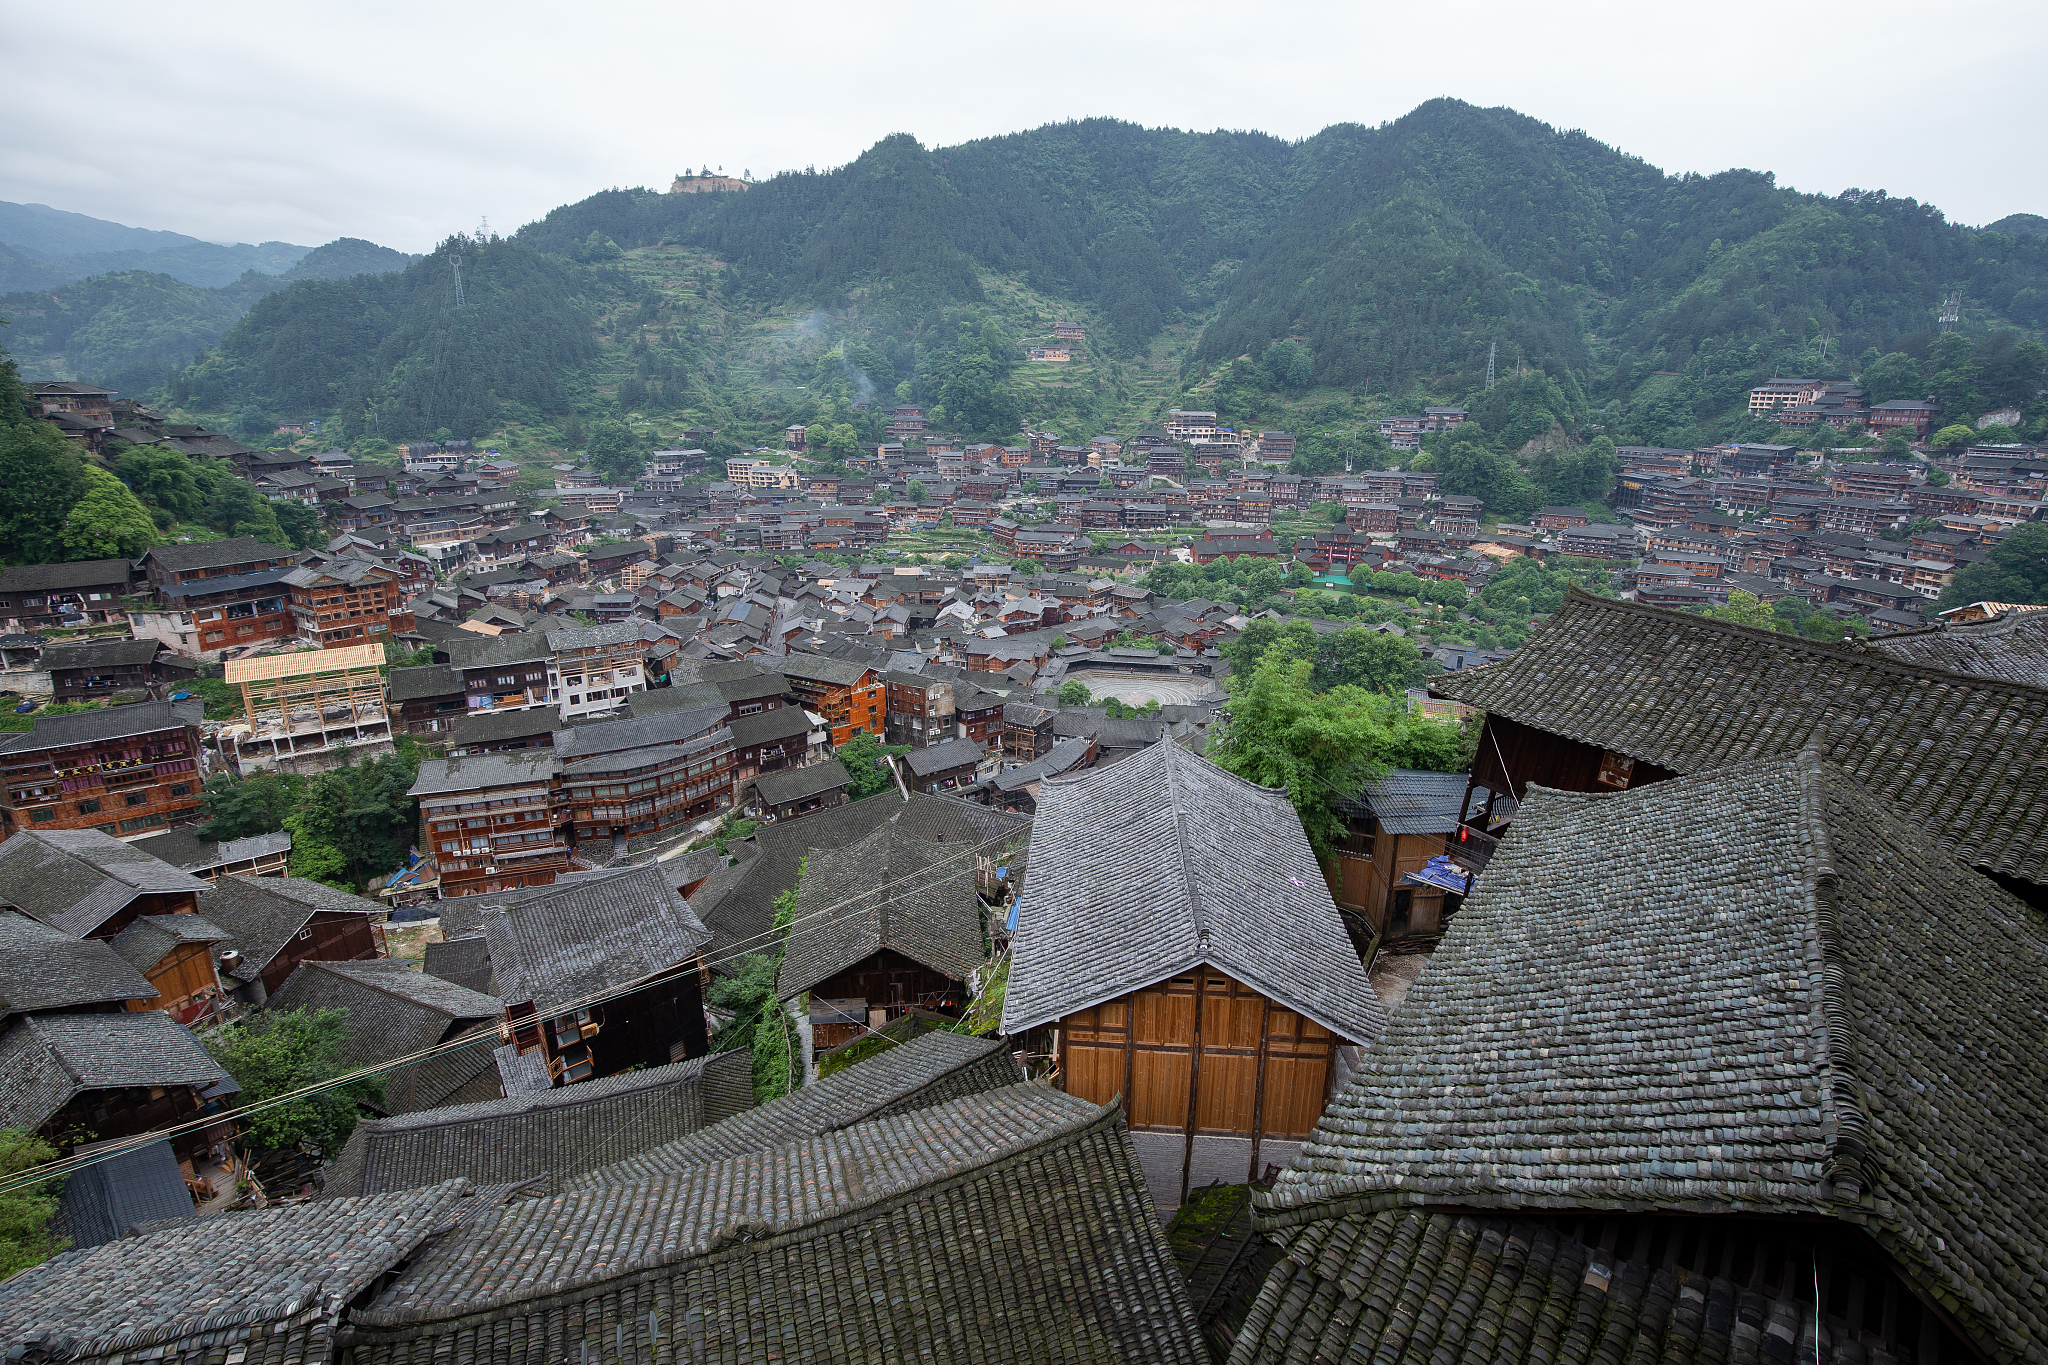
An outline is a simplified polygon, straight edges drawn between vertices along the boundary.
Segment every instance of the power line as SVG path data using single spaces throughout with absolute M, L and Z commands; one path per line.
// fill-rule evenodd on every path
M 504 1037 L 507 1025 L 496 1025 L 258 1102 L 247 1107 L 199 1117 L 159 1129 L 115 1140 L 86 1157 L 72 1156 L 19 1171 L 0 1180 L 0 1195 L 49 1181 L 177 1135 L 259 1113 L 336 1089 L 397 1071 Z M 1015 828 L 947 853 L 928 865 L 791 921 L 790 925 L 738 940 L 722 956 L 702 962 L 703 967 L 717 967 L 749 955 L 750 949 L 778 936 L 785 943 L 799 935 L 796 926 L 823 918 L 876 893 L 931 873 L 961 856 L 977 856 L 986 849 L 1026 833 L 1036 821 L 1029 816 Z M 697 970 L 694 960 L 614 988 L 554 1006 L 549 1019 L 629 995 Z M 801 930 L 805 934 L 822 932 L 826 925 Z

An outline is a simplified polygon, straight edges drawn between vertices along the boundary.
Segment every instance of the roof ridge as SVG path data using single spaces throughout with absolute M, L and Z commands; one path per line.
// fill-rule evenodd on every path
M 1204 908 L 1194 879 L 1189 873 L 1186 814 L 1181 805 L 1173 758 L 1162 753 L 1161 760 L 1173 824 L 1179 877 L 1185 889 L 1196 932 L 1196 952 L 1206 955 L 1209 951 L 1209 929 Z
M 1821 1129 L 1827 1152 L 1821 1173 L 1829 1197 L 1854 1206 L 1872 1180 L 1867 1164 L 1870 1129 L 1854 1029 L 1850 1018 L 1848 970 L 1841 953 L 1837 892 L 1839 880 L 1829 828 L 1824 786 L 1831 780 L 1815 746 L 1808 745 L 1795 757 L 1799 796 L 1811 842 L 1810 876 L 1815 935 L 1811 952 L 1816 961 L 1818 996 L 1812 1016 L 1826 1071 L 1821 1107 Z
M 300 965 L 310 965 L 331 970 L 357 984 L 411 1004 L 440 1013 L 438 1008 L 421 999 L 403 994 L 374 979 L 366 979 L 340 969 L 358 965 L 357 961 L 340 962 L 310 959 L 304 959 Z M 431 979 L 456 989 L 467 990 L 458 983 L 439 978 L 427 978 L 423 970 L 415 974 L 425 979 Z M 377 961 L 393 963 L 394 959 L 363 959 L 364 962 Z M 449 1019 L 469 1017 L 449 1013 Z
M 1866 646 L 1854 648 L 1699 615 L 1692 612 L 1611 598 L 1585 591 L 1575 583 L 1568 589 L 1567 604 L 1576 603 L 1662 618 L 1773 643 L 1782 649 L 1797 650 L 1867 667 L 1875 667 L 1892 673 L 1993 690 L 2017 691 L 2048 696 L 2048 687 L 1982 674 L 1966 673 L 1897 658 Z

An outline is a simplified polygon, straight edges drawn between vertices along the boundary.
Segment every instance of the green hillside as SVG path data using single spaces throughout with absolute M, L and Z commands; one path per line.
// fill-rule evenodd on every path
M 925 403 L 941 428 L 998 440 L 1035 421 L 1074 439 L 1150 421 L 1174 403 L 1214 404 L 1236 423 L 1284 426 L 1310 436 L 1309 461 L 1367 446 L 1372 417 L 1425 402 L 1476 399 L 1489 351 L 1517 382 L 1485 403 L 1488 438 L 1524 455 L 1594 436 L 1677 444 L 1748 432 L 1741 394 L 1773 371 L 1848 377 L 1872 368 L 1962 408 L 2030 397 L 2031 343 L 2048 324 L 2048 243 L 2017 214 L 1994 232 L 1948 224 L 1934 208 L 1880 194 L 1797 195 L 1753 170 L 1677 178 L 1591 139 L 1505 111 L 1438 100 L 1382 128 L 1340 125 L 1293 145 L 1255 132 L 1197 134 L 1090 119 L 936 150 L 894 135 L 840 169 L 783 174 L 739 194 L 608 190 L 483 245 L 458 239 L 399 275 L 283 290 L 266 298 L 172 386 L 178 402 L 251 431 L 287 412 L 331 416 L 343 438 L 396 440 L 446 431 L 535 446 L 578 445 L 594 421 L 627 420 L 651 440 L 682 426 L 714 426 L 735 443 L 768 439 L 787 421 L 825 422 L 871 440 L 890 400 Z M 1065 365 L 1023 359 L 1061 318 L 1086 324 L 1085 356 Z M 1959 334 L 1936 345 L 1935 313 L 1946 295 L 1962 298 Z M 453 251 L 460 248 L 469 299 L 455 309 Z

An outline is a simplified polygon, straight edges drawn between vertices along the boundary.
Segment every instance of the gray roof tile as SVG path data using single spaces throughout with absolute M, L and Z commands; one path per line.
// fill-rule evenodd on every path
M 0 1038 L 0 1127 L 34 1131 L 79 1092 L 134 1087 L 189 1085 L 203 1090 L 232 1080 L 190 1032 L 160 1010 L 138 1012 L 30 1015 L 18 1019 Z
M 1020 895 L 1003 1024 L 1010 1033 L 1047 1023 L 1187 971 L 1203 962 L 1355 1043 L 1375 1038 L 1386 1022 L 1287 795 L 1237 778 L 1166 739 L 1110 767 L 1045 781 L 1040 791 L 1030 850 L 1032 870 Z
M 545 1017 L 557 1006 L 640 981 L 690 961 L 711 937 L 687 901 L 668 884 L 657 868 L 646 865 L 595 874 L 501 898 L 478 898 L 482 930 L 501 995 L 512 1004 L 532 1002 Z
M 2048 1318 L 2038 1287 L 2048 1266 L 2048 1186 L 2031 1167 L 2047 1136 L 2048 1083 L 2030 1059 L 2048 1040 L 2048 930 L 2034 911 L 1955 862 L 1897 806 L 1806 753 L 1600 796 L 1533 788 L 1472 897 L 1357 1074 L 1261 1205 L 1276 1225 L 1419 1203 L 1526 1209 L 1640 1208 L 1834 1219 L 1861 1229 L 1990 1352 L 2038 1361 Z
M 2048 689 L 1897 660 L 1870 648 L 1832 645 L 1582 593 L 1578 588 L 1517 653 L 1498 663 L 1432 678 L 1431 690 L 1525 725 L 1682 773 L 1699 773 L 1754 758 L 1797 753 L 1808 745 L 1902 808 L 1969 864 L 2042 884 L 2048 875 Z
M 432 1185 L 460 1175 L 480 1184 L 518 1183 L 546 1176 L 559 1182 L 702 1129 L 753 1105 L 750 1053 L 724 1053 L 492 1101 L 419 1111 L 395 1118 L 361 1120 L 328 1174 L 326 1194 L 333 1198 Z
M 88 935 L 139 896 L 154 893 L 207 893 L 210 884 L 95 829 L 49 832 L 23 831 L 0 844 L 0 896 L 47 923 L 78 937 Z
M 27 916 L 0 910 L 0 1015 L 60 1009 L 76 1005 L 157 998 L 159 993 L 132 964 L 104 941 L 79 938 Z M 144 965 L 153 967 L 160 957 Z

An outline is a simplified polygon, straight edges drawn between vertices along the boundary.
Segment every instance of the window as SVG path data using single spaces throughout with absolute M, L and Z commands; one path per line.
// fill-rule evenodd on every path
M 302 942 L 309 941 L 313 938 L 310 928 L 302 928 L 297 935 L 297 939 Z
M 148 791 L 136 791 L 125 794 L 125 805 L 134 806 L 147 804 L 148 798 Z
M 100 803 L 98 799 L 88 799 L 78 803 L 79 813 L 84 814 L 96 813 L 100 811 Z
M 49 822 L 55 818 L 55 811 L 50 808 L 41 808 L 31 812 L 31 820 L 38 823 Z
M 170 794 L 175 797 L 180 797 L 189 796 L 191 789 L 190 784 L 173 784 L 170 788 Z

